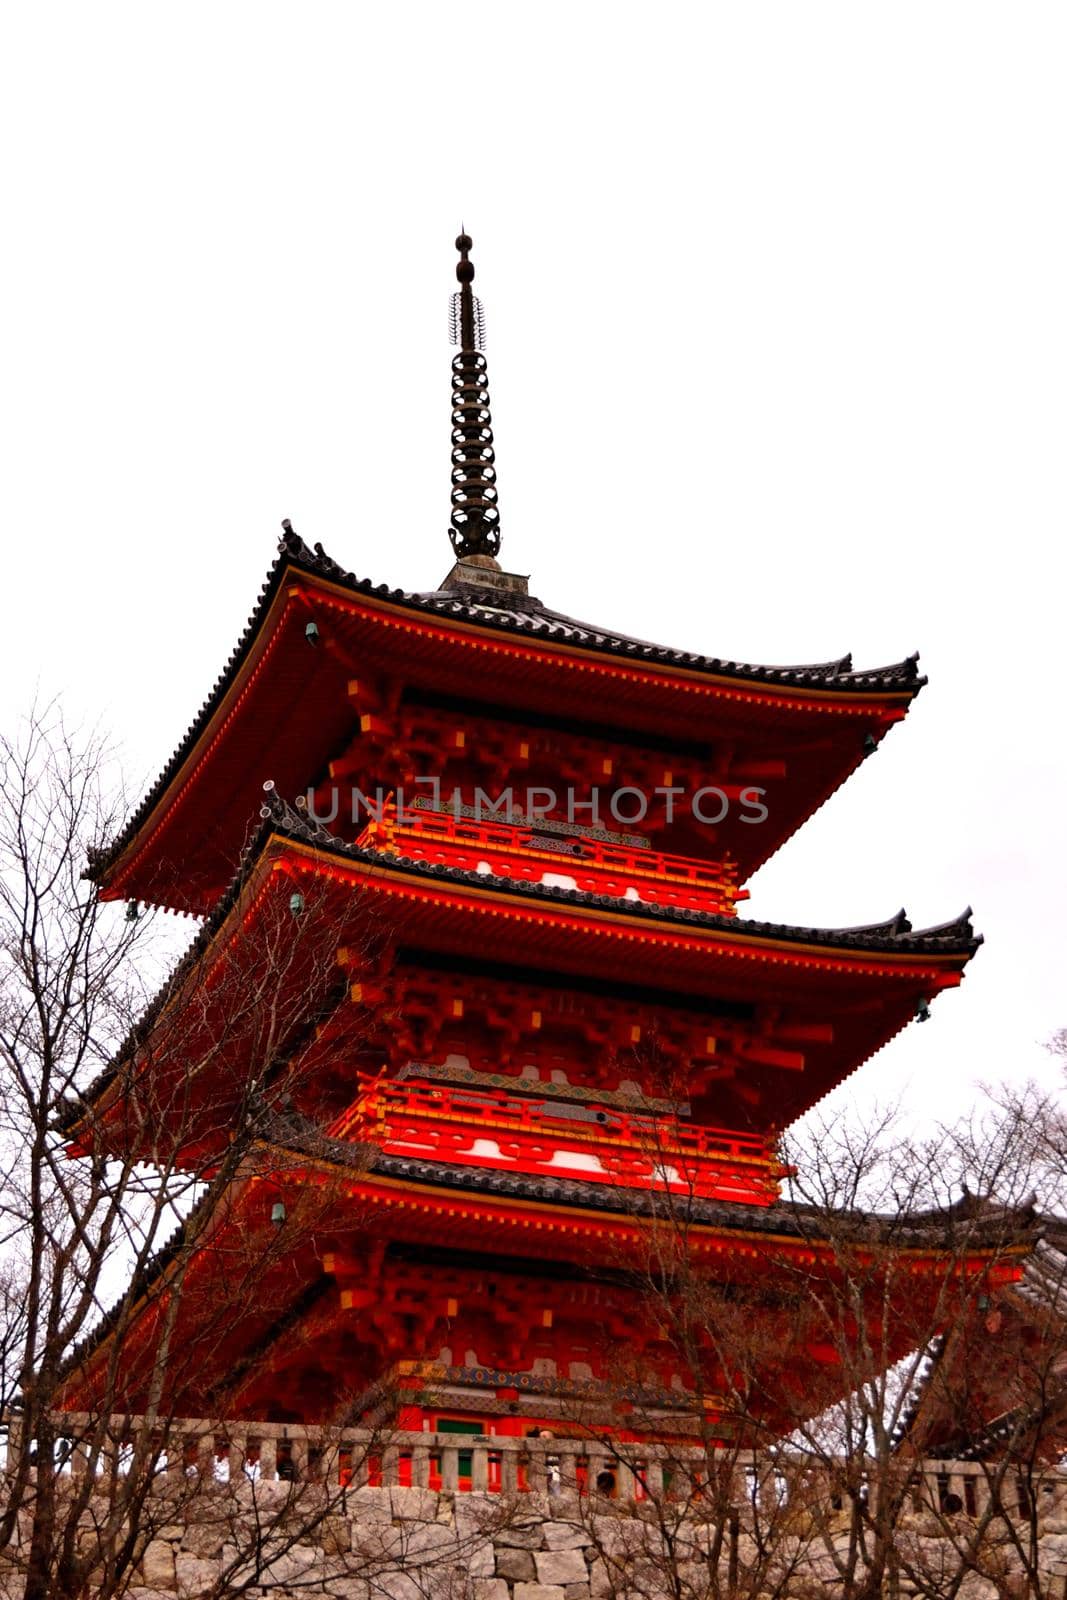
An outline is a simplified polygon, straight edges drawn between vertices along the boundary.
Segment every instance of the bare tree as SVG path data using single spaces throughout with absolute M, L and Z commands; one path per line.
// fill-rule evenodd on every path
M 1062 1513 L 1054 1501 L 1062 1482 L 1055 1469 L 1067 1450 L 1067 1218 L 1064 1214 L 1067 1171 L 1067 1125 L 1062 1098 L 1029 1084 L 1019 1090 L 999 1089 L 994 1094 L 1003 1151 L 1019 1176 L 1019 1190 L 1030 1183 L 1041 1208 L 1033 1251 L 978 1295 L 967 1316 L 957 1317 L 930 1345 L 927 1364 L 904 1424 L 903 1445 L 910 1451 L 972 1463 L 965 1485 L 953 1485 L 943 1473 L 934 1508 L 961 1562 L 991 1579 L 1004 1594 L 1044 1595 L 1050 1579 L 1040 1543 L 1049 1517 Z M 1054 1054 L 1065 1055 L 1062 1033 L 1051 1042 Z M 976 1130 L 968 1128 L 968 1143 L 973 1148 Z
M 101 902 L 83 874 L 89 849 L 114 833 L 121 818 L 107 785 L 108 753 L 100 738 L 70 735 L 56 706 L 34 711 L 16 737 L 0 741 L 0 1398 L 9 1433 L 0 1530 L 0 1561 L 22 1578 L 26 1600 L 120 1595 L 142 1577 L 160 1528 L 179 1519 L 198 1524 L 218 1559 L 203 1594 L 238 1595 L 325 1527 L 388 1444 L 391 1408 L 377 1394 L 379 1423 L 353 1435 L 350 1424 L 366 1417 L 367 1394 L 336 1393 L 299 1473 L 288 1469 L 271 1428 L 232 1430 L 248 1391 L 249 1363 L 234 1360 L 233 1327 L 267 1338 L 279 1316 L 293 1314 L 292 1264 L 335 1244 L 362 1221 L 349 1196 L 366 1152 L 328 1137 L 328 1107 L 308 1104 L 309 1086 L 293 1065 L 310 1028 L 345 988 L 331 922 L 310 891 L 294 897 L 248 854 L 245 871 L 150 1004 L 145 974 L 160 968 L 159 934 L 151 917 Z M 331 1547 L 346 1571 L 374 1575 L 391 1556 L 381 1549 L 350 1550 L 335 1529 Z M 196 1425 L 186 1423 L 190 1395 L 197 1399 Z M 315 1182 L 289 1182 L 313 1168 Z
M 626 1415 L 597 1415 L 589 1404 L 571 1406 L 566 1423 L 585 1438 L 588 1457 L 612 1469 L 589 1478 L 570 1509 L 595 1544 L 612 1594 L 699 1600 L 801 1593 L 827 1584 L 847 1600 L 864 1600 L 900 1586 L 951 1600 L 972 1580 L 1043 1594 L 1037 1534 L 1048 1500 L 1047 1462 L 1065 1351 L 1063 1321 L 1045 1317 L 1031 1352 L 990 1350 L 989 1320 L 1018 1289 L 1042 1232 L 1033 1189 L 1049 1195 L 1048 1152 L 1064 1149 L 1049 1105 L 1043 1121 L 1029 1100 L 1004 1106 L 920 1142 L 899 1138 L 888 1115 L 869 1123 L 812 1123 L 783 1155 L 796 1174 L 766 1229 L 748 1228 L 741 1248 L 709 1260 L 697 1244 L 716 1210 L 665 1181 L 679 1170 L 674 1152 L 661 1151 L 662 1180 L 638 1244 L 614 1265 L 639 1295 L 634 1338 L 614 1366 L 611 1386 L 633 1399 Z M 957 1441 L 976 1425 L 974 1401 L 1011 1366 L 1012 1421 L 978 1473 L 957 1484 L 945 1468 L 931 1494 L 928 1453 L 940 1444 L 916 1422 L 916 1395 L 938 1387 Z M 939 1340 L 965 1332 L 966 1361 L 937 1367 Z M 616 1480 L 637 1482 L 637 1498 L 613 1507 Z

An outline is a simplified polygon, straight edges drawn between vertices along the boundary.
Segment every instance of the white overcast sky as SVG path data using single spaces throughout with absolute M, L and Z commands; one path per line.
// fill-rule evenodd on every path
M 506 562 L 551 606 L 671 645 L 766 663 L 826 659 L 851 649 L 859 666 L 920 652 L 931 680 L 905 725 L 754 882 L 751 915 L 824 926 L 876 921 L 904 904 L 918 926 L 973 907 L 987 941 L 962 989 L 863 1069 L 843 1096 L 905 1096 L 912 1111 L 945 1116 L 966 1106 L 974 1083 L 1051 1072 L 1041 1041 L 1065 1023 L 1064 451 L 1067 296 L 1067 15 L 1062 4 L 537 4 L 105 4 L 7 6 L 0 21 L 2 509 L 6 550 L 0 688 L 7 719 L 40 687 L 114 733 L 137 790 L 168 758 L 235 643 L 272 556 L 282 516 L 361 575 L 412 588 L 435 587 L 448 568 L 449 361 L 446 316 L 459 222 L 469 228 L 486 316 Z

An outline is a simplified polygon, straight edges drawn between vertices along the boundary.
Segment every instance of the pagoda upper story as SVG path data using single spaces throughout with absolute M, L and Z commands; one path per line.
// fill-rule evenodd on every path
M 412 812 L 435 799 L 427 778 L 437 779 L 446 812 L 457 788 L 469 807 L 479 788 L 494 801 L 509 787 L 519 796 L 546 787 L 562 799 L 548 821 L 569 823 L 563 795 L 574 792 L 577 817 L 593 831 L 640 836 L 635 846 L 709 865 L 730 863 L 737 888 L 846 780 L 905 711 L 923 683 L 912 661 L 877 672 L 853 673 L 849 661 L 787 669 L 746 667 L 639 644 L 563 619 L 524 597 L 448 588 L 423 596 L 390 591 L 355 578 L 287 532 L 255 614 L 215 690 L 123 836 L 97 869 L 105 897 L 143 900 L 202 915 L 228 885 L 265 779 L 289 797 L 312 795 L 315 813 L 352 837 L 351 795 L 404 789 Z M 588 796 L 624 788 L 645 796 L 644 816 L 633 825 L 602 813 L 595 830 Z M 692 798 L 712 789 L 728 799 L 723 821 L 694 819 Z M 714 819 L 723 802 L 707 793 L 701 815 Z M 766 819 L 753 823 L 757 803 L 766 808 Z
M 584 1085 L 610 1124 L 609 1097 L 627 1083 L 647 1100 L 657 1098 L 656 1076 L 619 1066 L 620 1052 L 656 1049 L 659 1079 L 669 1069 L 688 1117 L 769 1140 L 959 978 L 977 943 L 967 917 L 915 935 L 903 914 L 867 928 L 823 931 L 754 923 L 736 915 L 749 877 L 873 751 L 923 686 L 914 657 L 878 671 L 855 672 L 849 659 L 788 668 L 749 665 L 674 651 L 575 621 L 531 596 L 526 578 L 503 570 L 482 319 L 464 234 L 453 311 L 452 545 L 455 561 L 440 589 L 420 594 L 373 586 L 306 544 L 288 523 L 254 614 L 209 699 L 125 832 L 93 865 L 101 894 L 206 915 L 217 937 L 268 858 L 302 896 L 305 868 L 332 883 L 327 920 L 339 949 L 360 945 L 365 907 L 375 901 L 395 932 L 376 969 L 349 975 L 359 1017 L 384 1008 L 390 1025 L 349 1051 L 342 1095 L 308 1105 L 321 1127 L 339 1117 L 354 1138 L 374 1106 L 375 1126 L 418 1117 L 420 1089 L 398 1087 L 418 1066 L 460 1063 L 484 1076 Z M 765 1194 L 775 1192 L 771 1146 L 763 1148 Z M 263 805 L 264 828 L 250 845 L 249 818 Z M 396 1083 L 372 1089 L 383 1064 Z M 595 1018 L 580 1039 L 573 1023 Z M 512 1106 L 509 1126 L 530 1113 Z
M 757 666 L 670 649 L 575 620 L 530 595 L 527 578 L 501 570 L 499 513 L 480 305 L 471 292 L 470 240 L 461 234 L 454 329 L 451 539 L 456 560 L 439 590 L 413 594 L 358 578 L 284 524 L 280 550 L 249 623 L 206 703 L 126 830 L 94 866 L 102 894 L 204 915 L 229 885 L 265 780 L 349 843 L 359 840 L 417 859 L 697 911 L 733 914 L 747 880 L 877 747 L 923 686 L 915 656 L 880 670 L 855 671 L 850 657 L 795 667 Z

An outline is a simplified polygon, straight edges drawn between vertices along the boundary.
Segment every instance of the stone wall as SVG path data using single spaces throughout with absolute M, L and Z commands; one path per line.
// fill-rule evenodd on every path
M 239 1486 L 210 1485 L 178 1507 L 154 1503 L 152 1532 L 132 1573 L 129 1600 L 205 1600 L 239 1591 L 268 1600 L 305 1600 L 317 1594 L 341 1600 L 655 1600 L 671 1594 L 682 1600 L 718 1600 L 725 1596 L 818 1600 L 860 1594 L 862 1569 L 846 1584 L 840 1570 L 851 1548 L 847 1513 L 817 1517 L 802 1509 L 760 1529 L 740 1514 L 718 1524 L 694 1506 L 685 1517 L 672 1505 L 615 1504 L 573 1495 L 457 1493 L 407 1487 L 360 1487 L 335 1495 L 324 1486 L 243 1483 Z M 947 1595 L 962 1569 L 959 1600 L 1008 1600 L 1029 1593 L 1024 1578 L 1029 1523 L 911 1510 L 899 1521 L 896 1559 L 880 1587 L 888 1596 Z M 1045 1497 L 1037 1523 L 1041 1594 L 1061 1600 L 1067 1568 L 1067 1497 L 1055 1486 Z M 22 1586 L 14 1565 L 0 1579 L 3 1600 L 17 1600 Z M 85 1517 L 87 1538 L 108 1510 L 103 1499 Z

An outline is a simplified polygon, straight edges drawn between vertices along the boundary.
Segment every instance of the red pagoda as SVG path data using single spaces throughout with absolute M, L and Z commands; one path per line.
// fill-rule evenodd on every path
M 467 237 L 461 236 L 454 313 L 451 569 L 439 590 L 411 594 L 353 576 L 288 525 L 251 620 L 204 707 L 120 839 L 92 866 L 102 896 L 201 916 L 195 997 L 178 978 L 140 1030 L 125 1072 L 107 1071 L 66 1121 L 73 1156 L 101 1138 L 149 1158 L 180 1100 L 179 1162 L 208 1171 L 251 1078 L 276 1115 L 218 1207 L 197 1219 L 198 1255 L 186 1278 L 175 1339 L 198 1351 L 170 1398 L 180 1413 L 315 1422 L 387 1392 L 404 1428 L 509 1433 L 564 1427 L 578 1402 L 610 1399 L 622 1351 L 641 1358 L 670 1430 L 694 1388 L 623 1268 L 665 1207 L 682 1211 L 696 1268 L 752 1286 L 802 1260 L 816 1276 L 831 1260 L 780 1197 L 779 1134 L 960 979 L 978 943 L 967 916 L 917 932 L 902 914 L 868 927 L 822 930 L 748 920 L 736 914 L 749 878 L 878 746 L 924 685 L 914 660 L 858 672 L 849 658 L 788 668 L 747 665 L 660 647 L 552 611 L 497 562 L 500 538 L 485 358 Z M 252 1013 L 236 1021 L 225 997 L 248 929 L 290 921 L 310 949 L 276 976 L 288 1020 L 265 1060 Z M 198 1343 L 220 1262 L 287 1225 L 312 1191 L 322 1199 L 315 1221 L 244 1309 Z M 91 1407 L 109 1347 L 106 1327 L 70 1368 L 69 1406 Z M 201 1064 L 193 1075 L 157 1045 L 166 1024 Z M 787 1362 L 798 1385 L 825 1354 L 794 1343 Z M 125 1405 L 144 1403 L 137 1360 L 126 1359 Z M 152 1118 L 138 1112 L 133 1084 L 151 1085 Z M 921 1274 L 932 1247 L 917 1242 L 911 1270 Z

